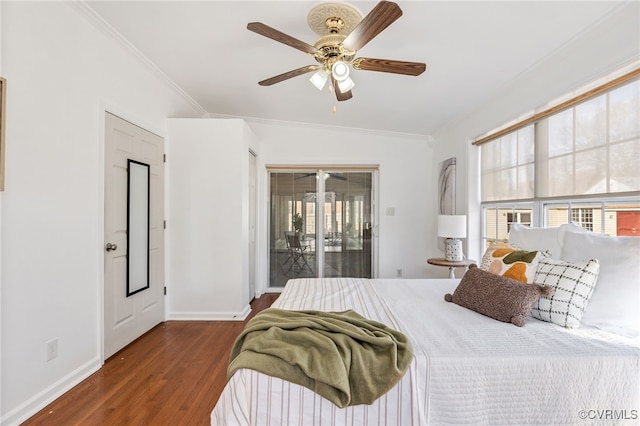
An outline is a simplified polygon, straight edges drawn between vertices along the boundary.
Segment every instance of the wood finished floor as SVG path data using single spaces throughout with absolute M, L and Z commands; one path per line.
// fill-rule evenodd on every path
M 160 324 L 107 360 L 102 368 L 22 424 L 30 425 L 210 425 L 209 416 L 226 383 L 226 370 L 231 346 L 249 319 L 261 310 L 270 306 L 280 294 L 265 294 L 252 302 L 252 314 L 246 321 L 168 321 Z

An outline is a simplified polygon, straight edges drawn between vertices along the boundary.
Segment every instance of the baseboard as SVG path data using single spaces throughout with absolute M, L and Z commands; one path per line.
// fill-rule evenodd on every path
M 167 320 L 197 321 L 243 321 L 247 318 L 251 311 L 251 308 L 248 304 L 242 312 L 167 312 Z
M 31 417 L 37 413 L 42 409 L 101 368 L 102 364 L 99 358 L 95 358 L 75 370 L 14 409 L 2 416 L 0 420 L 0 424 L 8 426 L 18 425 Z

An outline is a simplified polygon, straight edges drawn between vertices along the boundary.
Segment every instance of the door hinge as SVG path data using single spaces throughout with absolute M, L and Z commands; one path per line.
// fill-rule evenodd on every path
M 163 162 L 166 163 L 166 157 L 167 157 L 166 153 L 164 154 L 163 155 Z
M 165 219 L 163 222 L 163 228 L 166 229 L 167 225 L 167 223 Z
M 165 285 L 164 287 L 164 295 L 168 294 L 167 293 L 167 289 Z

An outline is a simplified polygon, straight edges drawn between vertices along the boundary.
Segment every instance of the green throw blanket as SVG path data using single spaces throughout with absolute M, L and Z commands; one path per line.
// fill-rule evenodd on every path
M 247 325 L 232 348 L 228 370 L 228 377 L 241 368 L 251 369 L 307 387 L 340 407 L 363 404 L 370 404 L 393 387 L 406 371 L 413 358 L 412 348 L 406 336 L 381 323 L 366 319 L 352 310 L 342 312 L 294 311 L 269 308 L 256 315 Z

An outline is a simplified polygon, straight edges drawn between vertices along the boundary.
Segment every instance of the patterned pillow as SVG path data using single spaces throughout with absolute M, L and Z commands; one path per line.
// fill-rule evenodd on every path
M 534 280 L 535 284 L 552 287 L 556 290 L 552 297 L 542 296 L 536 303 L 531 312 L 531 316 L 540 320 L 554 323 L 567 328 L 575 328 L 579 326 L 588 301 L 592 294 L 596 283 L 600 267 L 599 261 L 595 259 L 577 262 L 572 262 L 545 258 L 540 260 Z
M 482 270 L 516 280 L 525 283 L 532 283 L 534 278 L 536 269 L 539 261 L 544 255 L 541 251 L 530 251 L 520 250 L 514 247 L 494 244 L 489 247 L 483 256 L 480 266 Z

